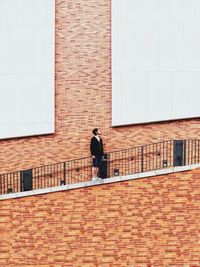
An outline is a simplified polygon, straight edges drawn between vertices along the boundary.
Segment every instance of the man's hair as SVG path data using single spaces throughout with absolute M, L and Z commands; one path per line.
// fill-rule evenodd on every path
M 93 129 L 92 133 L 95 135 L 97 135 L 98 129 L 99 128 L 94 128 L 96 129 Z

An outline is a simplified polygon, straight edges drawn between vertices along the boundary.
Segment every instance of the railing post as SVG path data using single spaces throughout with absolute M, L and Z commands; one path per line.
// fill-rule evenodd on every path
M 64 162 L 63 165 L 63 171 L 64 181 L 64 185 L 66 185 L 66 162 Z
M 141 146 L 141 172 L 145 171 L 144 170 L 144 148 L 145 147 Z
M 27 170 L 21 171 L 20 178 L 21 187 L 20 190 L 21 188 L 21 192 L 24 191 L 34 190 L 33 189 L 33 180 L 32 169 Z
M 186 140 L 183 140 L 183 154 L 184 152 L 183 158 L 183 162 L 184 166 L 187 165 L 186 160 Z M 196 148 L 195 147 L 195 149 L 196 149 Z
M 24 172 L 20 171 L 20 192 L 23 192 L 23 185 L 22 187 L 23 183 L 23 173 Z
M 110 153 L 107 153 L 107 178 L 111 177 L 110 176 Z
M 174 167 L 179 166 L 185 166 L 186 164 L 185 159 L 186 161 L 185 154 L 186 153 L 185 146 L 185 141 L 183 140 L 174 140 L 173 145 L 174 146 L 173 149 L 173 165 Z

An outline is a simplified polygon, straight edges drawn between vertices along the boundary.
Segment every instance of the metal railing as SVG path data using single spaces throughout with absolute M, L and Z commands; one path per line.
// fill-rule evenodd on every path
M 160 169 L 175 166 L 182 166 L 199 163 L 200 161 L 200 140 L 171 140 L 166 141 L 115 151 L 106 154 L 104 159 L 100 168 L 100 176 L 107 178 L 119 175 L 126 175 Z M 86 157 L 84 158 L 76 159 L 59 163 L 37 167 L 30 170 L 19 171 L 3 174 L 0 175 L 0 194 L 4 194 L 20 192 L 30 190 L 35 190 L 45 188 L 54 187 L 62 185 L 77 183 L 87 181 L 91 179 L 92 162 L 91 157 Z

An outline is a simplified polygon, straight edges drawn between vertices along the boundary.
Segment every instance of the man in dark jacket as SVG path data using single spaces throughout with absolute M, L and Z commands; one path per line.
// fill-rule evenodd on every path
M 103 144 L 100 131 L 98 128 L 95 128 L 92 132 L 94 136 L 91 138 L 90 149 L 92 157 L 93 164 L 92 173 L 92 180 L 98 180 L 101 179 L 97 176 L 100 164 L 101 164 L 102 157 L 104 152 L 103 151 Z

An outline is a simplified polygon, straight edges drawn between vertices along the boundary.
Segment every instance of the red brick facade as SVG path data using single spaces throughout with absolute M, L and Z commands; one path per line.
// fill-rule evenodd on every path
M 90 267 L 94 266 L 103 267 L 185 267 L 200 266 L 200 169 L 154 177 L 102 185 L 84 188 L 10 200 L 0 201 L 0 266 L 5 267 L 29 266 Z
M 56 133 L 51 135 L 21 138 L 0 141 L 0 173 L 29 168 L 51 163 L 62 161 L 71 158 L 77 158 L 89 155 L 89 143 L 91 135 L 91 130 L 95 127 L 100 127 L 105 141 L 107 151 L 129 147 L 168 139 L 179 138 L 198 138 L 199 135 L 200 123 L 199 119 L 185 120 L 172 122 L 156 123 L 141 125 L 111 128 L 111 106 L 112 102 L 111 95 L 111 0 L 56 0 L 56 55 L 55 92 L 56 106 L 55 119 Z

